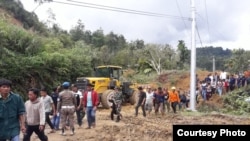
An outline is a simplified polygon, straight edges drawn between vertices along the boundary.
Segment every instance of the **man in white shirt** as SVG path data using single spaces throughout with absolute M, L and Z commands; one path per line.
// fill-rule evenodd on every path
M 53 103 L 52 97 L 48 95 L 48 90 L 47 92 L 46 88 L 42 88 L 40 91 L 41 97 L 41 99 L 44 104 L 46 119 L 46 123 L 48 123 L 51 129 L 52 130 L 48 133 L 55 133 L 55 129 L 51 121 L 49 115 L 50 117 L 51 112 L 53 112 L 53 115 L 56 115 L 55 107 Z
M 220 74 L 220 79 L 222 80 L 226 80 L 227 78 L 227 71 L 226 73 L 223 69 L 222 72 Z
M 149 86 L 146 91 L 146 96 L 145 109 L 148 113 L 149 115 L 151 113 L 153 106 L 154 93 L 151 88 L 150 86 Z

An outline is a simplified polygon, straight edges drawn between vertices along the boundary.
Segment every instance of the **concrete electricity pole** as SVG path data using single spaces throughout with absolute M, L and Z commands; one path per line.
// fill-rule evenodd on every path
M 213 55 L 213 73 L 215 73 L 215 57 Z
M 195 6 L 194 1 L 196 0 L 191 0 L 191 4 L 192 20 L 192 39 L 191 56 L 191 64 L 190 77 L 191 75 L 190 84 L 190 110 L 195 111 L 196 111 L 196 37 L 195 39 L 196 31 L 196 27 L 195 10 Z

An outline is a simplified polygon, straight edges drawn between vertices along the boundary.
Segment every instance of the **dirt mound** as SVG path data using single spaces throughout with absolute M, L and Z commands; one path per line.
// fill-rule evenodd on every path
M 0 8 L 0 14 L 1 12 L 0 17 L 0 18 L 6 20 L 15 25 L 19 27 L 23 28 L 23 26 L 22 22 L 21 22 L 13 17 L 10 13 L 5 11 L 4 9 Z
M 207 101 L 204 101 L 201 97 L 198 99 L 197 110 L 201 112 L 207 112 L 218 111 L 218 112 L 222 109 L 224 104 L 223 101 L 222 97 L 218 96 L 220 95 L 214 94 L 213 94 L 211 98 Z
M 157 83 L 159 83 L 163 84 L 164 87 L 169 88 L 172 86 L 174 86 L 178 89 L 180 89 L 184 91 L 186 91 L 190 89 L 190 72 L 188 71 L 169 71 L 163 74 L 162 74 L 156 79 Z M 197 76 L 199 80 L 203 80 L 207 75 L 211 73 L 211 72 L 206 71 L 202 71 L 198 70 L 197 72 Z

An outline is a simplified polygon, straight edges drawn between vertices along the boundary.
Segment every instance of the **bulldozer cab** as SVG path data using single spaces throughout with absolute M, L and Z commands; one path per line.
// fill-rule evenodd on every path
M 109 89 L 113 89 L 116 86 L 120 86 L 121 84 L 120 80 L 119 80 L 122 74 L 122 68 L 119 66 L 108 65 L 106 66 L 99 66 L 94 68 L 94 72 L 92 77 L 78 77 L 76 81 L 76 83 L 79 88 L 79 89 L 86 90 L 86 86 L 89 82 L 90 83 L 94 86 L 93 88 L 97 93 L 102 94 L 105 90 Z
M 94 76 L 97 77 L 105 77 L 119 80 L 121 75 L 122 75 L 122 68 L 118 66 L 97 66 L 99 67 L 95 67 L 94 70 Z

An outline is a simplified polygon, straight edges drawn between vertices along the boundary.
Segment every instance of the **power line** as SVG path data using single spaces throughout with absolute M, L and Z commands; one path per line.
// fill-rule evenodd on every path
M 222 38 L 225 38 L 224 34 L 223 34 L 218 30 L 216 28 L 213 24 L 212 27 L 214 28 L 210 28 L 212 29 L 210 30 L 218 36 Z M 197 14 L 201 20 L 202 21 L 203 19 L 205 23 L 205 19 L 204 16 L 203 18 L 201 14 L 197 13 Z M 209 25 L 211 26 L 211 24 Z M 198 19 L 198 18 L 197 17 L 197 19 Z M 210 33 L 211 33 L 211 32 L 210 31 Z
M 176 2 L 177 7 L 180 15 L 182 18 L 182 20 L 184 24 L 186 29 L 187 29 L 187 26 L 184 20 L 183 21 L 183 17 L 179 6 L 178 0 L 175 0 Z
M 210 36 L 210 32 L 208 19 L 207 8 L 206 0 L 205 1 L 205 7 L 206 15 L 206 19 L 208 31 L 209 36 L 208 36 L 210 44 L 211 44 Z
M 148 12 L 142 11 L 133 10 L 121 8 L 108 6 L 94 4 L 88 3 L 79 2 L 73 1 L 76 3 L 69 2 L 65 2 L 57 1 L 53 0 L 52 2 L 61 4 L 68 5 L 83 7 L 92 8 L 101 10 L 105 10 L 119 12 L 131 14 L 135 14 L 140 15 L 149 16 L 165 18 L 171 18 L 187 20 L 188 20 L 189 22 L 190 18 L 184 18 L 176 16 L 163 14 L 157 13 Z M 82 4 L 77 4 L 77 3 L 81 3 Z
M 175 0 L 179 13 L 181 17 L 183 17 L 182 14 L 178 1 L 179 0 Z M 183 24 L 184 22 L 185 29 L 188 29 L 186 24 L 184 20 L 182 19 Z M 187 32 L 187 30 L 184 31 Z
M 32 13 L 36 11 L 35 10 L 42 4 L 38 4 L 32 11 Z
M 83 4 L 96 6 L 101 7 L 111 8 L 114 9 L 123 10 L 135 12 L 144 13 L 158 15 L 167 16 L 164 14 L 158 13 L 148 12 L 135 10 L 123 8 L 114 7 L 110 6 L 108 6 L 97 4 L 90 3 L 77 1 L 73 0 L 66 0 L 69 1 L 76 3 L 80 3 Z
M 197 33 L 201 44 L 201 47 L 203 47 L 201 38 L 199 33 L 198 26 L 196 26 Z

